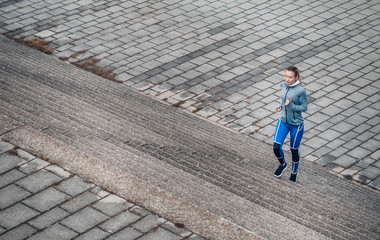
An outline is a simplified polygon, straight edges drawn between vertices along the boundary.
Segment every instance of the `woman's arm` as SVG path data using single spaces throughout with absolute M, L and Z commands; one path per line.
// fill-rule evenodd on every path
M 306 112 L 307 110 L 307 104 L 308 106 L 306 92 L 304 91 L 302 91 L 300 95 L 300 100 L 301 104 L 299 105 L 294 104 L 291 100 L 288 105 L 293 111 L 298 112 Z

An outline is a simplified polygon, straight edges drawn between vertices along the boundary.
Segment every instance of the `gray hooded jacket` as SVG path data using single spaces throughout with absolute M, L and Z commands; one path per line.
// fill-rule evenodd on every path
M 281 95 L 281 105 L 282 109 L 280 119 L 285 123 L 293 125 L 301 125 L 304 121 L 302 116 L 302 112 L 307 112 L 307 97 L 306 92 L 298 79 L 294 84 L 288 85 L 284 82 L 281 83 L 282 92 Z M 286 98 L 292 101 L 286 106 L 285 105 Z

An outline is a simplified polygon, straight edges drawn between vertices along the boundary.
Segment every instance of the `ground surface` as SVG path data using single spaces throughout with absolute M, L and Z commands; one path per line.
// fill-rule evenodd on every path
M 219 124 L 271 144 L 278 115 L 274 109 L 278 104 L 283 71 L 290 64 L 298 65 L 302 72 L 304 86 L 309 96 L 309 108 L 305 116 L 305 133 L 301 149 L 302 159 L 322 165 L 339 174 L 376 188 L 380 189 L 380 131 L 379 126 L 380 52 L 379 17 L 380 5 L 379 1 L 347 1 L 341 0 L 329 1 L 226 1 L 200 0 L 134 1 L 118 0 L 44 1 L 9 0 L 0 2 L 0 32 L 16 38 L 36 39 L 41 38 L 51 41 L 55 56 L 77 63 L 94 59 L 101 60 L 96 64 L 115 73 L 117 79 L 134 88 Z
M 2 139 L 74 174 L 79 178 L 103 188 L 172 222 L 183 223 L 190 231 L 206 238 L 217 239 L 376 239 L 380 232 L 380 198 L 379 191 L 347 180 L 310 161 L 303 161 L 297 183 L 289 182 L 289 170 L 280 179 L 273 177 L 273 170 L 277 167 L 270 144 L 213 123 L 139 93 L 125 85 L 104 79 L 51 56 L 42 53 L 0 36 L 0 134 Z M 54 183 L 48 198 L 30 190 L 42 188 L 43 182 L 24 180 L 9 181 L 2 190 L 10 192 L 8 186 L 25 193 L 35 193 L 30 200 L 5 206 L 0 213 L 3 236 L 23 224 L 21 233 L 31 237 L 49 234 L 49 228 L 36 230 L 30 223 L 37 216 L 60 206 L 63 194 L 69 193 L 70 189 L 59 191 L 59 182 Z M 103 229 L 98 223 L 84 221 L 77 224 L 78 214 L 58 222 L 60 226 L 72 227 L 67 233 L 83 235 L 93 227 Z M 4 153 L 1 163 L 3 177 L 11 173 L 28 169 L 29 163 L 18 166 L 20 158 L 9 158 L 9 153 Z M 48 169 L 37 169 L 37 175 L 51 173 Z M 39 197 L 47 202 L 42 209 L 40 202 L 34 200 Z M 3 203 L 11 200 L 0 195 Z M 13 216 L 16 222 L 9 223 L 9 216 Z M 99 213 L 91 210 L 85 213 Z

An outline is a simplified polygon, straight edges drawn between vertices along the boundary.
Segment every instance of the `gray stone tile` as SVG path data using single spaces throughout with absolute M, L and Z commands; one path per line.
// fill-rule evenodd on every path
M 66 171 L 63 169 L 55 165 L 51 165 L 47 167 L 46 166 L 46 170 L 48 170 L 53 173 L 65 179 L 66 178 L 70 177 L 71 175 L 71 173 Z
M 239 77 L 239 71 L 244 71 L 243 68 L 244 67 L 240 67 L 243 69 L 238 69 L 238 67 L 236 67 L 230 70 L 232 72 L 226 72 L 221 74 L 215 77 L 217 78 L 217 79 L 222 81 L 225 82 L 229 81 L 237 77 L 238 75 Z M 247 72 L 248 70 L 249 69 L 244 68 L 245 69 L 246 69 Z
M 36 211 L 20 203 L 17 204 L 12 206 L 0 212 L 0 226 L 2 226 L 8 229 L 15 227 L 28 220 L 40 214 Z
M 93 204 L 93 207 L 102 212 L 110 216 L 112 216 L 125 210 L 133 206 L 134 205 L 130 203 L 116 195 L 110 195 L 105 198 L 98 201 L 97 203 Z
M 358 114 L 367 118 L 372 118 L 378 115 L 380 111 L 380 110 L 377 110 L 370 107 L 366 107 L 365 109 L 361 110 Z
M 122 81 L 126 81 L 132 78 L 133 76 L 127 73 L 122 73 L 118 75 L 117 75 L 116 79 Z
M 357 159 L 356 159 L 345 154 L 335 160 L 331 161 L 334 163 L 342 167 L 347 168 L 351 166 L 352 165 L 357 162 Z
M 166 221 L 165 219 L 161 218 L 156 215 L 149 214 L 134 224 L 133 225 L 134 228 L 144 233 L 148 232 L 154 228 L 162 224 Z
M 87 183 L 82 179 L 76 176 L 65 180 L 58 185 L 57 188 L 58 189 L 72 196 L 75 196 L 93 187 L 94 187 L 94 185 L 90 183 Z
M 349 155 L 357 159 L 362 159 L 369 155 L 370 155 L 371 151 L 365 149 L 360 147 L 357 147 L 347 153 Z
M 203 85 L 208 87 L 211 88 L 215 87 L 223 83 L 223 82 L 217 79 L 213 78 L 210 79 L 202 83 Z
M 301 156 L 305 156 L 306 157 L 310 156 L 309 160 L 314 159 L 312 160 L 316 160 L 313 158 L 315 157 L 309 154 L 312 153 L 314 149 L 311 148 L 307 146 L 303 146 L 301 147 L 300 148 L 300 152 Z M 273 141 L 272 138 L 272 137 L 267 140 L 269 140 Z
M 43 169 L 26 177 L 16 182 L 16 184 L 24 188 L 29 191 L 33 192 L 34 193 L 57 183 L 62 179 L 58 176 Z
M 337 124 L 335 124 L 332 128 L 332 129 L 342 133 L 345 133 L 351 131 L 355 126 L 351 124 L 345 122 L 341 122 Z
M 139 216 L 128 211 L 126 211 L 108 220 L 104 223 L 99 226 L 102 229 L 110 233 L 114 233 L 124 228 L 134 222 L 141 218 Z
M 368 167 L 363 170 L 362 170 L 360 174 L 372 180 L 373 180 L 380 176 L 380 168 L 378 168 L 374 166 L 370 166 Z
M 82 234 L 76 238 L 74 239 L 77 240 L 85 240 L 89 239 L 94 240 L 100 240 L 105 239 L 108 235 L 109 237 L 109 233 L 106 232 L 98 228 L 94 228 L 89 231 Z
M 29 238 L 31 240 L 38 240 L 53 239 L 68 240 L 72 239 L 79 234 L 66 227 L 59 224 L 56 224 L 36 234 Z
M 196 95 L 193 94 L 185 91 L 183 92 L 182 92 L 173 96 L 173 98 L 178 100 L 180 101 L 184 101 L 188 100 Z
M 368 157 L 369 158 L 365 158 L 357 162 L 355 165 L 363 169 L 374 163 L 376 160 L 373 159 Z
M 153 85 L 147 82 L 141 81 L 143 82 L 136 83 L 138 84 L 133 85 L 133 89 L 134 88 L 138 90 L 143 91 L 151 87 Z
M 61 205 L 60 207 L 65 210 L 72 213 L 78 211 L 78 210 L 87 206 L 91 204 L 100 199 L 100 197 L 99 197 L 94 194 L 90 192 L 86 192 L 82 194 L 77 196 L 73 199 Z
M 303 143 L 306 145 L 311 147 L 315 149 L 317 149 L 328 143 L 329 142 L 323 139 L 318 137 L 315 137 L 310 139 Z
M 346 169 L 334 163 L 331 162 L 327 164 L 326 167 L 332 171 L 336 173 L 339 173 L 345 170 Z M 354 178 L 356 176 L 355 174 Z
M 35 158 L 35 159 L 24 164 L 19 167 L 19 170 L 27 174 L 38 171 L 39 170 L 43 168 L 44 168 L 49 165 L 49 163 L 38 158 Z
M 277 124 L 273 122 L 273 119 L 269 118 L 264 119 L 259 121 L 254 122 L 254 126 L 253 124 L 252 127 L 253 129 L 257 129 L 262 128 L 266 126 L 271 125 L 274 127 Z
M 2 188 L 7 185 L 12 183 L 24 177 L 25 175 L 25 174 L 15 169 L 4 174 L 0 175 L 0 188 Z
M 372 180 L 363 175 L 361 175 L 361 172 L 359 172 L 353 176 L 353 180 L 357 181 L 363 184 L 369 184 Z
M 163 228 L 159 227 L 156 231 L 152 232 L 149 233 L 141 238 L 139 239 L 144 240 L 154 240 L 159 239 L 174 240 L 178 240 L 182 238 L 170 232 Z
M 241 102 L 232 106 L 231 107 L 232 109 L 237 110 L 241 110 L 245 108 L 248 108 L 249 104 L 248 102 Z
M 66 218 L 60 222 L 62 224 L 80 233 L 83 233 L 88 230 L 94 227 L 100 223 L 108 219 L 108 216 L 90 207 L 88 207 Z
M 14 148 L 15 146 L 7 142 L 1 141 L 0 142 L 0 154 L 4 153 L 5 152 Z
M 368 97 L 366 100 L 361 99 L 361 101 L 357 102 L 359 103 L 355 105 L 355 108 L 360 109 L 364 109 L 372 105 L 373 108 L 372 102 L 368 101 Z
M 352 166 L 344 170 L 339 174 L 342 174 L 344 176 L 349 176 L 351 177 L 358 173 L 361 169 L 361 168 L 355 165 Z
M 96 46 L 95 46 L 89 49 L 89 53 L 90 52 L 94 54 L 98 54 L 109 51 L 110 49 L 104 46 L 100 45 Z
M 67 200 L 69 196 L 59 191 L 52 187 L 42 191 L 23 201 L 23 203 L 41 212 L 47 211 L 48 210 L 58 205 Z
M 224 109 L 229 107 L 233 105 L 231 102 L 224 100 L 220 100 L 222 101 L 219 101 L 213 104 L 212 107 L 213 107 L 219 110 L 224 110 Z
M 240 118 L 236 121 L 235 122 L 235 123 L 244 127 L 246 127 L 250 125 L 258 119 L 255 119 L 255 118 L 248 116 L 244 116 Z
M 41 230 L 46 228 L 68 216 L 70 214 L 58 207 L 56 207 L 52 209 L 35 218 L 28 222 L 30 225 L 36 228 Z
M 31 193 L 13 184 L 1 189 L 0 190 L 1 201 L 0 202 L 0 209 L 4 209 L 18 202 L 31 195 Z
M 248 106 L 247 105 L 247 109 L 252 110 L 252 114 L 251 112 L 252 115 L 254 111 L 261 109 L 261 107 L 262 107 L 266 104 L 259 102 L 255 102 L 253 103 Z M 250 99 L 249 101 L 250 103 L 252 99 Z M 278 103 L 276 103 L 276 106 L 278 106 Z M 235 104 L 234 108 L 236 106 Z
M 344 111 L 344 110 L 333 105 L 328 105 L 330 106 L 324 107 L 321 111 L 322 113 L 330 117 L 334 117 L 335 116 L 341 112 Z
M 356 138 L 358 137 L 358 133 L 351 131 L 353 132 L 349 132 L 341 136 L 340 138 L 345 140 L 346 142 L 343 146 L 349 149 L 353 149 L 361 144 L 361 142 L 357 139 Z
M 335 131 L 331 129 L 328 129 L 324 131 L 320 134 L 318 136 L 326 140 L 331 141 L 338 140 L 340 140 L 336 138 L 339 138 L 342 134 L 339 132 Z M 329 145 L 330 147 L 330 144 Z
M 6 232 L 2 235 L 1 234 L 2 232 L 0 231 L 0 239 L 19 240 L 27 239 L 28 237 L 37 232 L 37 230 L 30 226 L 26 224 L 23 224 L 11 230 Z
M 1 162 L 0 169 L 0 174 L 4 173 L 26 162 L 25 160 L 15 155 L 7 153 L 0 155 L 0 164 Z
M 91 26 L 93 27 L 86 28 L 82 30 L 84 33 L 89 34 L 93 34 L 100 31 L 101 29 L 97 27 Z
M 339 147 L 337 148 L 331 152 L 329 154 L 337 158 L 338 158 L 350 150 L 346 149 L 348 148 L 341 147 Z
M 101 187 L 98 186 L 94 187 L 92 190 L 91 188 L 91 192 L 95 194 L 101 198 L 103 198 L 109 195 L 110 195 L 110 193 L 102 189 Z
M 369 186 L 373 187 L 379 190 L 380 190 L 380 177 L 377 177 L 377 178 L 373 180 L 373 181 L 369 183 Z
M 346 119 L 345 122 L 349 123 L 353 125 L 357 125 L 361 123 L 365 123 L 363 122 L 367 121 L 367 118 L 361 116 L 357 114 L 354 115 Z
M 141 217 L 144 217 L 150 213 L 150 212 L 145 209 L 142 208 L 138 206 L 135 206 L 130 209 L 128 210 L 131 212 Z
M 233 113 L 232 115 L 239 119 L 240 118 L 246 115 L 251 113 L 251 111 L 245 108 L 241 109 Z
M 141 235 L 142 237 L 142 233 L 132 228 L 129 227 L 113 235 L 106 239 L 111 240 L 133 240 L 138 239 Z
M 17 148 L 16 151 L 17 151 L 17 155 L 23 159 L 27 160 L 28 161 L 32 160 L 36 158 L 35 156 L 29 153 L 24 151 L 24 150 Z
M 258 93 L 264 93 L 262 92 L 261 92 L 257 89 L 253 87 L 249 86 L 251 87 L 248 87 L 244 89 L 239 92 L 240 93 L 246 96 L 250 97 Z
M 319 165 L 320 165 L 324 166 L 336 159 L 334 156 L 330 155 L 327 155 L 325 156 L 315 162 Z
M 208 117 L 212 115 L 213 115 L 219 111 L 215 109 L 208 106 L 197 112 L 198 114 L 198 115 L 205 117 Z
M 373 166 L 380 168 L 380 161 L 378 160 L 376 160 L 373 164 Z M 378 159 L 378 158 L 377 157 L 377 159 Z
M 331 148 L 327 147 L 329 145 L 325 146 L 324 146 L 320 148 L 317 148 L 313 153 L 313 155 L 319 158 L 326 155 L 327 154 L 329 154 L 332 150 Z
M 330 117 L 321 113 L 316 113 L 312 115 L 308 117 L 307 116 L 307 120 L 311 121 L 315 123 L 320 124 L 328 120 Z
M 353 130 L 357 133 L 360 134 L 357 138 L 359 140 L 364 142 L 369 139 L 373 137 L 375 134 L 372 132 L 370 131 L 374 128 L 373 127 L 365 123 L 362 123 L 357 127 Z
M 272 114 L 273 113 L 269 111 L 261 108 L 255 110 L 248 114 L 251 116 L 257 119 L 264 119 L 268 116 Z

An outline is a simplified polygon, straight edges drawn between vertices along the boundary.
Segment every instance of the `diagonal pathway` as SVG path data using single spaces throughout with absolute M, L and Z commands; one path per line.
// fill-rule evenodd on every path
M 17 1 L 9 0 L 0 2 L 0 32 L 12 37 L 29 39 L 42 38 L 48 41 L 54 50 L 53 55 L 70 62 L 79 64 L 99 60 L 96 64 L 114 73 L 119 81 L 153 97 L 259 140 L 271 143 L 278 115 L 275 111 L 279 97 L 279 84 L 282 80 L 283 69 L 293 63 L 302 70 L 304 86 L 309 95 L 309 109 L 306 116 L 306 130 L 301 150 L 304 159 L 326 167 L 343 176 L 375 188 L 380 189 L 379 92 L 380 87 L 379 54 L 379 16 L 380 4 L 376 1 L 280 1 L 237 1 L 191 0 L 187 1 L 171 0 L 162 1 L 84 0 L 74 2 L 70 0 L 57 1 Z
M 0 116 L 5 123 L 0 129 L 6 139 L 17 145 L 47 158 L 68 170 L 100 185 L 111 189 L 125 198 L 141 205 L 174 222 L 182 222 L 197 234 L 214 239 L 295 239 L 373 239 L 379 235 L 379 192 L 340 178 L 309 162 L 302 164 L 299 182 L 294 184 L 285 179 L 271 177 L 276 164 L 272 160 L 272 151 L 270 145 L 239 133 L 231 131 L 140 94 L 123 85 L 108 81 L 51 57 L 22 46 L 1 36 Z

